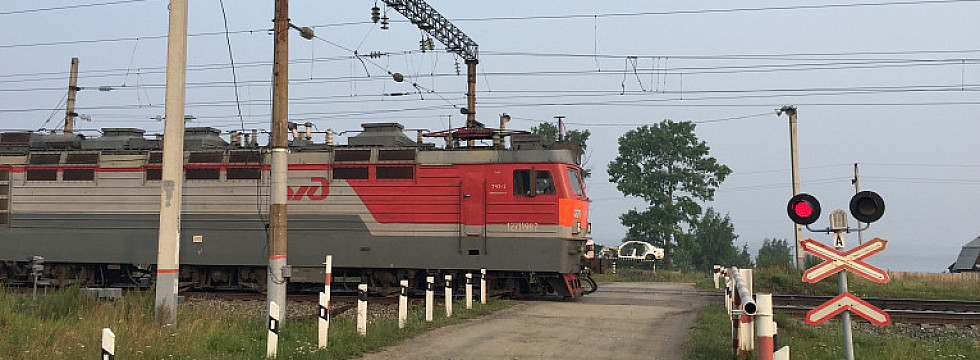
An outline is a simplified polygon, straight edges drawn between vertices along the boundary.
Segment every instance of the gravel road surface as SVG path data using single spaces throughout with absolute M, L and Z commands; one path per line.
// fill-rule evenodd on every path
M 598 292 L 577 301 L 567 302 L 554 299 L 527 301 L 489 316 L 442 328 L 365 356 L 361 360 L 405 359 L 460 360 L 487 359 L 522 360 L 531 359 L 591 360 L 602 359 L 652 359 L 665 360 L 682 359 L 681 345 L 687 338 L 696 316 L 698 306 L 722 300 L 705 292 L 695 290 L 691 284 L 666 283 L 602 283 Z

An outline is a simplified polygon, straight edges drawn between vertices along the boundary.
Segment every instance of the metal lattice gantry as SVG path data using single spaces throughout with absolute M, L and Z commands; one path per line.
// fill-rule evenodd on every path
M 407 18 L 410 22 L 429 34 L 445 45 L 448 51 L 458 54 L 468 62 L 476 62 L 478 58 L 478 45 L 470 38 L 423 0 L 382 0 L 386 5 L 394 9 Z

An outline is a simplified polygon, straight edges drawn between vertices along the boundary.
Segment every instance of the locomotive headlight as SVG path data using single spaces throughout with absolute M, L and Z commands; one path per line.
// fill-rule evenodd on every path
M 581 222 L 580 221 L 576 221 L 575 223 L 574 221 L 572 233 L 574 234 L 578 234 L 582 232 Z
M 589 222 L 588 224 L 587 222 L 586 232 L 587 234 L 591 234 L 591 222 Z

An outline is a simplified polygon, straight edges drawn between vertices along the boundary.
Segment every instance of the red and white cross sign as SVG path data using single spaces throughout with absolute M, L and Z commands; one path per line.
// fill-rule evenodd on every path
M 807 239 L 801 242 L 802 250 L 826 260 L 824 262 L 807 270 L 803 275 L 803 282 L 815 283 L 842 270 L 849 270 L 860 276 L 879 283 L 885 283 L 891 280 L 884 270 L 867 263 L 862 260 L 885 249 L 887 241 L 879 237 L 874 239 L 848 251 L 842 252 L 811 239 Z
M 846 292 L 808 312 L 806 316 L 806 323 L 810 325 L 817 325 L 833 317 L 847 309 L 877 325 L 882 326 L 890 324 L 891 322 L 889 315 L 884 311 L 849 293 Z

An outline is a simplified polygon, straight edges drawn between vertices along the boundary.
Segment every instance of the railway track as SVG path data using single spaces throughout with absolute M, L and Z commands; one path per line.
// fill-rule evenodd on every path
M 862 298 L 866 301 L 886 311 L 894 323 L 956 324 L 971 325 L 980 325 L 980 301 L 943 300 L 904 299 L 892 298 Z M 774 308 L 791 315 L 800 316 L 832 298 L 831 296 L 783 295 L 773 294 Z M 851 317 L 862 321 L 860 317 Z

